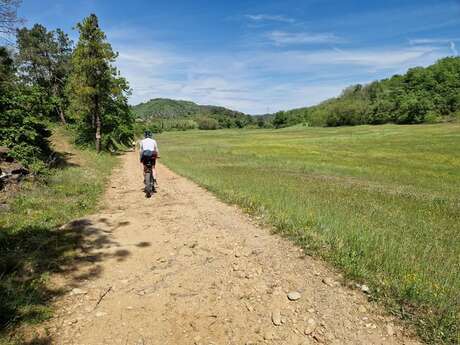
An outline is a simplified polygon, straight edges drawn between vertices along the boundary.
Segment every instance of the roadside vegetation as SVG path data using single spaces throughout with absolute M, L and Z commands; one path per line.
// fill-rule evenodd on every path
M 4 187 L 4 181 L 15 185 L 0 191 L 0 343 L 8 342 L 9 337 L 18 326 L 43 320 L 50 316 L 49 302 L 51 297 L 60 293 L 47 284 L 50 273 L 62 271 L 71 258 L 73 249 L 78 245 L 79 234 L 56 229 L 61 225 L 94 210 L 101 195 L 108 177 L 118 159 L 105 151 L 115 151 L 130 145 L 134 137 L 134 119 L 127 101 L 130 90 L 127 82 L 114 66 L 116 56 L 99 25 L 98 18 L 93 14 L 78 23 L 79 38 L 76 46 L 61 29 L 50 30 L 39 24 L 18 29 L 24 22 L 16 13 L 21 1 L 0 0 L 0 32 L 4 46 L 0 46 L 0 147 L 9 160 L 18 161 L 26 168 L 11 181 L 11 174 L 0 164 L 0 189 Z M 69 154 L 58 149 L 52 144 L 73 141 L 79 148 L 71 148 Z M 4 35 L 15 39 L 15 44 L 8 39 Z
M 9 147 L 12 157 L 19 160 L 34 172 L 39 173 L 45 169 L 52 153 L 49 143 L 50 127 L 57 123 L 71 127 L 76 135 L 76 140 L 79 145 L 96 148 L 98 152 L 105 150 L 116 150 L 125 145 L 130 145 L 134 136 L 134 119 L 127 102 L 127 98 L 130 92 L 127 81 L 119 75 L 118 70 L 113 66 L 116 56 L 99 25 L 97 17 L 93 14 L 77 25 L 80 36 L 75 48 L 67 34 L 60 30 L 48 31 L 44 26 L 37 24 L 14 31 L 13 26 L 7 29 L 16 35 L 17 49 L 7 46 L 0 47 L 0 146 Z M 0 2 L 0 27 L 2 22 L 2 12 L 14 13 L 19 2 Z
M 371 286 L 371 296 L 387 305 L 390 311 L 415 324 L 423 340 L 433 344 L 456 344 L 458 340 L 460 301 L 460 201 L 458 192 L 460 188 L 460 123 L 417 126 L 400 126 L 392 125 L 333 128 L 288 128 L 280 130 L 225 130 L 209 132 L 195 131 L 180 133 L 163 133 L 158 138 L 162 148 L 162 161 L 179 173 L 192 179 L 231 203 L 236 203 L 265 222 L 274 226 L 276 231 L 294 240 L 308 252 L 318 254 L 342 269 L 348 277 Z
M 62 293 L 51 286 L 49 280 L 51 273 L 65 271 L 65 266 L 71 264 L 73 250 L 78 246 L 80 235 L 76 232 L 60 230 L 58 226 L 94 211 L 113 167 L 117 164 L 117 157 L 108 153 L 98 154 L 92 149 L 78 150 L 69 146 L 70 150 L 60 153 L 57 167 L 50 170 L 45 177 L 22 183 L 20 191 L 8 199 L 8 208 L 0 211 L 0 344 L 15 340 L 14 330 L 18 325 L 31 324 L 39 322 L 50 317 L 52 313 L 49 303 L 51 298 Z M 64 143 L 70 139 L 69 134 L 61 128 L 57 128 L 52 138 L 55 143 Z

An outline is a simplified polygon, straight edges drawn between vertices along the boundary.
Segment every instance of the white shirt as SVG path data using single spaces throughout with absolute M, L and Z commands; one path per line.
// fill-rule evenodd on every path
M 142 152 L 145 151 L 149 150 L 150 151 L 159 153 L 158 146 L 156 140 L 150 138 L 146 138 L 140 141 L 140 152 L 142 156 Z

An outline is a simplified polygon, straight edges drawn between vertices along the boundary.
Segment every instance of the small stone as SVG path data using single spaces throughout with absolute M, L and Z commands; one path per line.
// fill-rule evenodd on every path
M 8 204 L 4 203 L 0 203 L 0 212 L 6 212 L 10 211 L 11 207 Z
M 395 332 L 394 331 L 393 325 L 392 324 L 388 324 L 387 323 L 386 328 L 387 335 L 391 337 L 394 336 Z
M 320 333 L 317 332 L 313 334 L 313 338 L 319 343 L 324 343 L 325 341 L 324 335 Z
M 72 288 L 71 295 L 83 295 L 87 294 L 87 291 L 77 288 L 74 288 L 73 290 Z
M 301 294 L 299 292 L 295 291 L 292 291 L 288 293 L 287 296 L 289 300 L 294 301 L 299 300 L 301 298 Z
M 282 323 L 281 318 L 281 314 L 279 310 L 274 310 L 272 313 L 272 321 L 275 326 L 280 326 Z
M 257 255 L 256 256 L 261 254 L 263 251 L 262 249 L 255 249 L 253 250 L 252 250 L 251 254 L 253 255 Z
M 370 294 L 370 288 L 366 285 L 362 285 L 361 287 L 361 291 L 367 294 Z
M 266 340 L 273 340 L 274 338 L 274 336 L 272 332 L 271 331 L 267 331 L 266 333 L 265 331 L 263 338 Z
M 326 285 L 331 287 L 335 285 L 335 283 L 331 278 L 327 277 L 326 277 L 322 279 L 322 282 Z
M 360 305 L 358 309 L 360 313 L 366 313 L 367 311 L 366 307 L 362 305 Z
M 304 333 L 305 335 L 309 335 L 313 333 L 316 329 L 317 325 L 316 321 L 314 319 L 310 318 L 309 320 L 308 318 L 306 329 L 305 327 Z
M 98 317 L 102 317 L 108 314 L 106 312 L 102 312 L 98 311 L 100 312 L 96 312 L 95 316 Z

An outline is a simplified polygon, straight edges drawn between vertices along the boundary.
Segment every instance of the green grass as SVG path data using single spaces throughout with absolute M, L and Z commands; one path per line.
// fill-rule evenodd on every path
M 260 216 L 280 233 L 294 240 L 309 252 L 322 256 L 343 270 L 349 278 L 364 282 L 371 286 L 374 296 L 386 305 L 390 310 L 415 324 L 421 337 L 430 344 L 454 344 L 458 343 L 460 297 L 460 124 L 441 124 L 417 126 L 367 126 L 339 128 L 289 128 L 282 130 L 243 130 L 197 131 L 160 134 L 158 138 L 162 153 L 162 161 L 179 173 L 192 179 L 227 201 L 241 206 L 248 212 Z
M 0 213 L 0 343 L 7 343 L 12 330 L 21 325 L 36 323 L 48 318 L 52 313 L 49 304 L 50 298 L 63 293 L 50 286 L 48 276 L 54 272 L 64 272 L 71 267 L 73 251 L 81 238 L 78 232 L 66 230 L 58 230 L 59 225 L 92 212 L 96 207 L 112 169 L 117 163 L 118 159 L 108 154 L 97 155 L 94 151 L 73 149 L 77 164 L 63 164 L 59 169 L 52 169 L 47 177 L 40 182 L 27 182 L 22 185 L 20 193 L 9 199 L 10 211 Z M 58 140 L 63 140 L 64 131 L 58 129 Z

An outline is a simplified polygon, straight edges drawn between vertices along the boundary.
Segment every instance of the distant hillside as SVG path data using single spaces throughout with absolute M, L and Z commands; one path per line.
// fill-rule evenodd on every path
M 217 116 L 224 116 L 232 118 L 246 118 L 248 115 L 227 108 L 209 105 L 201 105 L 188 101 L 177 100 L 165 98 L 155 98 L 147 102 L 136 105 L 132 107 L 134 113 L 137 117 L 142 119 L 161 118 L 182 117 L 186 116 L 191 117 L 208 116 L 212 117 Z
M 153 125 L 152 129 L 157 130 L 181 130 L 195 128 L 207 129 L 228 128 L 241 128 L 254 123 L 255 119 L 252 116 L 220 106 L 200 105 L 190 101 L 157 98 L 132 107 L 132 111 L 138 119 L 146 123 Z
M 357 84 L 346 88 L 340 96 L 327 100 L 316 106 L 302 108 L 276 113 L 272 123 L 275 127 L 284 127 L 302 123 L 307 123 L 313 126 L 331 126 L 394 123 L 405 124 L 430 123 L 456 119 L 460 119 L 460 57 L 449 57 L 440 60 L 436 63 L 426 68 L 420 67 L 409 69 L 405 75 L 396 75 L 388 79 L 373 82 L 366 85 Z

